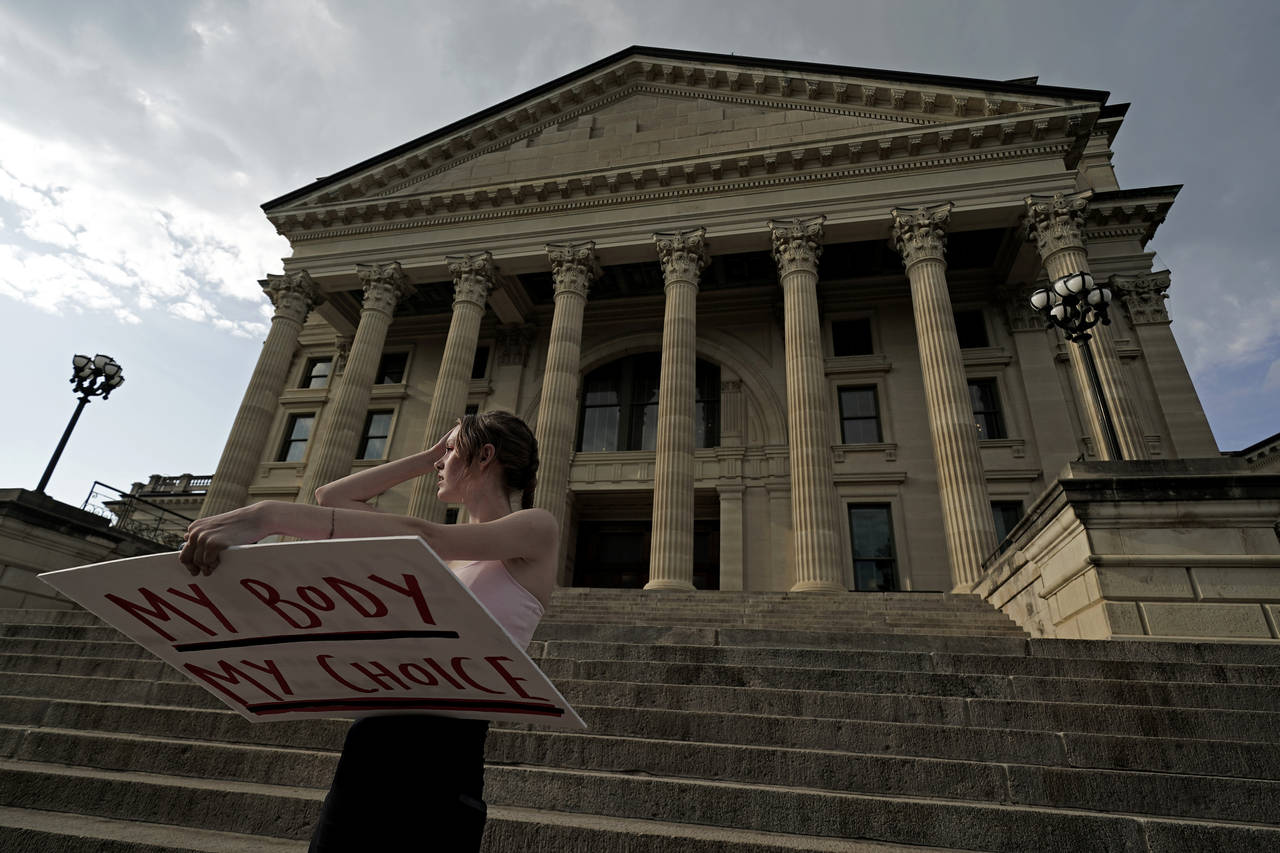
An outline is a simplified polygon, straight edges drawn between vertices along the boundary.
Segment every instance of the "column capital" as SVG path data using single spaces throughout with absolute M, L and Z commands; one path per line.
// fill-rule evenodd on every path
M 1138 275 L 1112 275 L 1109 281 L 1109 287 L 1121 298 L 1132 325 L 1170 322 L 1165 302 L 1168 298 L 1168 289 L 1171 283 L 1169 270 L 1164 270 Z
M 276 307 L 275 316 L 293 320 L 301 325 L 311 309 L 323 303 L 325 298 L 323 293 L 305 270 L 295 270 L 282 275 L 268 274 L 265 282 L 260 285 Z
M 826 219 L 825 214 L 802 219 L 796 218 L 788 220 L 768 220 L 772 238 L 772 253 L 778 268 L 780 278 L 794 271 L 803 269 L 816 274 L 824 237 L 823 225 Z
M 675 281 L 685 281 L 697 284 L 700 273 L 709 263 L 709 258 L 705 236 L 705 227 L 690 230 L 670 232 L 658 232 L 653 235 L 660 262 L 662 266 L 665 283 L 669 286 Z
M 602 271 L 594 251 L 595 241 L 572 243 L 551 243 L 546 245 L 546 251 L 551 264 L 555 291 L 557 295 L 563 292 L 578 294 L 586 299 L 591 283 L 600 277 Z
M 1093 194 L 1092 189 L 1074 193 L 1055 193 L 1051 195 L 1029 195 L 1023 200 L 1026 206 L 1028 235 L 1035 239 L 1042 261 L 1063 248 L 1083 248 L 1085 244 L 1084 235 L 1084 225 L 1089 201 Z
M 445 259 L 455 285 L 453 306 L 456 311 L 459 303 L 469 303 L 479 306 L 483 311 L 488 295 L 495 285 L 497 270 L 491 251 L 477 253 L 449 256 Z
M 909 208 L 893 208 L 890 213 L 893 220 L 892 231 L 892 243 L 902 257 L 905 268 L 909 268 L 919 261 L 929 259 L 945 261 L 946 230 L 954 203 L 947 203 Z
M 363 285 L 364 295 L 362 309 L 366 311 L 372 310 L 391 316 L 398 302 L 410 292 L 411 288 L 399 262 L 356 264 L 357 275 Z
M 1046 320 L 1030 305 L 1030 298 L 1033 288 L 1020 282 L 999 287 L 997 291 L 998 297 L 1003 306 L 1012 332 L 1045 331 L 1047 327 Z

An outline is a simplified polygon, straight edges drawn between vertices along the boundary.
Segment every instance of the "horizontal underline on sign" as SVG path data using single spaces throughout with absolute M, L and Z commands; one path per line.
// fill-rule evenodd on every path
M 471 699 L 434 699 L 419 697 L 387 697 L 366 699 L 350 698 L 303 700 L 246 705 L 246 710 L 257 715 L 266 715 L 302 711 L 432 710 L 446 711 L 493 712 L 539 716 L 563 716 L 565 712 L 563 708 L 550 705 L 497 700 Z
M 343 642 L 356 641 L 402 639 L 458 639 L 458 632 L 450 630 L 393 630 L 395 631 L 345 632 L 331 632 L 300 635 L 281 635 L 190 643 L 174 644 L 174 650 L 180 652 L 192 652 L 232 648 L 308 642 L 339 641 Z

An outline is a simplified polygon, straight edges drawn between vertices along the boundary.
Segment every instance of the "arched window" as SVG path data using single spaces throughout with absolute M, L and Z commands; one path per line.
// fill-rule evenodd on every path
M 653 450 L 656 446 L 660 353 L 643 353 L 617 360 L 602 366 L 584 376 L 577 451 Z M 715 364 L 699 359 L 696 364 L 695 447 L 701 448 L 718 446 L 719 441 L 719 410 L 720 368 Z

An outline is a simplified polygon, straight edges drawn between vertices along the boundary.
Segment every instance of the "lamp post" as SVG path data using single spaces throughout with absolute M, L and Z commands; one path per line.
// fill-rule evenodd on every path
M 89 403 L 91 398 L 100 395 L 105 401 L 111 393 L 123 383 L 122 367 L 109 356 L 97 353 L 93 358 L 78 354 L 73 357 L 73 377 L 69 380 L 74 386 L 73 392 L 81 395 L 78 404 L 35 491 L 43 493 L 48 482 L 84 407 Z
M 1065 275 L 1056 280 L 1049 289 L 1037 289 L 1030 297 L 1031 306 L 1046 319 L 1050 326 L 1062 329 L 1068 340 L 1079 345 L 1086 367 L 1089 383 L 1102 416 L 1104 438 L 1110 459 L 1117 460 L 1122 458 L 1113 417 L 1103 391 L 1095 360 L 1088 343 L 1091 337 L 1088 330 L 1098 324 L 1110 325 L 1109 306 L 1112 300 L 1112 292 L 1106 287 L 1097 285 L 1089 272 L 1077 272 Z

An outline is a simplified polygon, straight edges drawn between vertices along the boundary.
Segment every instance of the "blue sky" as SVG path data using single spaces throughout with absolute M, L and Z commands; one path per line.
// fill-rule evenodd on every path
M 1113 102 L 1133 102 L 1115 147 L 1116 172 L 1123 188 L 1182 183 L 1186 186 L 1151 246 L 1174 276 L 1169 306 L 1176 334 L 1222 449 L 1237 449 L 1280 431 L 1280 278 L 1273 252 L 1278 184 L 1272 144 L 1280 135 L 1280 89 L 1274 86 L 1271 50 L 1280 35 L 1280 4 L 1227 0 L 1212 7 L 1198 2 L 779 2 L 627 3 L 616 0 L 530 0 L 526 2 L 196 2 L 7 0 L 0 8 L 0 362 L 8 367 L 6 417 L 0 418 L 0 487 L 34 487 L 76 402 L 68 381 L 72 354 L 106 352 L 123 364 L 127 382 L 110 400 L 89 405 L 49 487 L 51 495 L 79 505 L 96 479 L 124 489 L 153 473 L 212 473 L 257 354 L 270 312 L 257 284 L 290 250 L 261 214 L 260 203 L 633 44 L 994 79 L 1039 75 L 1044 84 L 1110 90 Z

